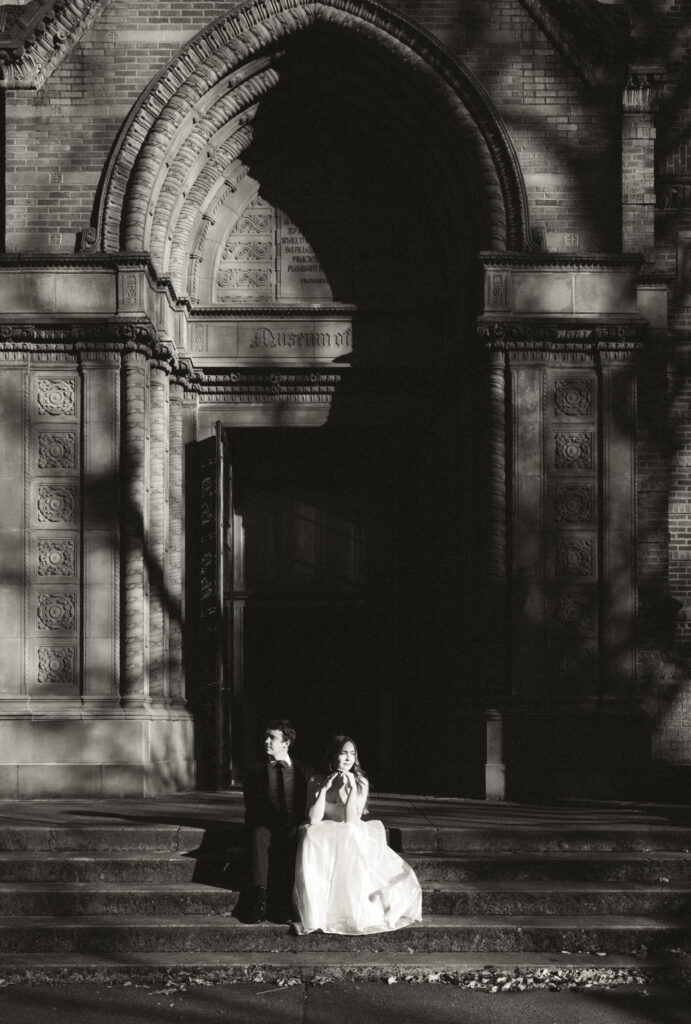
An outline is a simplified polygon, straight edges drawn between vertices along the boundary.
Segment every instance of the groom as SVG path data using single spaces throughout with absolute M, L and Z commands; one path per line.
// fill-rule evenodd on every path
M 247 773 L 244 785 L 245 817 L 252 887 L 248 904 L 242 916 L 247 923 L 257 923 L 267 918 L 269 901 L 272 918 L 285 923 L 291 921 L 291 897 L 295 866 L 298 827 L 305 817 L 307 782 L 312 773 L 311 767 L 292 758 L 290 752 L 296 737 L 295 729 L 287 719 L 274 719 L 267 723 L 264 733 L 265 759 L 255 764 Z

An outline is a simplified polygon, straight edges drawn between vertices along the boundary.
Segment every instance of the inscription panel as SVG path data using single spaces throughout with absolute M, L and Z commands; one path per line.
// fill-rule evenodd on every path
M 275 364 L 307 365 L 322 364 L 335 361 L 343 361 L 353 352 L 353 331 L 351 321 L 342 318 L 334 319 L 295 320 L 291 319 L 282 320 L 218 321 L 196 321 L 188 326 L 188 350 L 195 365 L 224 367 Z

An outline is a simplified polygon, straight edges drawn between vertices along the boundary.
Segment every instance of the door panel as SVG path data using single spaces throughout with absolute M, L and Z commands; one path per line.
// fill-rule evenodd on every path
M 188 516 L 187 572 L 189 601 L 186 631 L 186 677 L 188 681 L 188 699 L 195 718 L 195 752 L 198 768 L 198 787 L 204 789 L 217 789 L 229 785 L 231 773 L 230 731 L 231 727 L 230 692 L 230 676 L 226 669 L 229 653 L 226 634 L 227 602 L 226 593 L 231 525 L 229 518 L 232 472 L 223 431 L 219 423 L 213 436 L 187 446 Z

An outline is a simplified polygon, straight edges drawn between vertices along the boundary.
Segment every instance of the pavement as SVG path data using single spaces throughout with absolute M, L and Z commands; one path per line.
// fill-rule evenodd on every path
M 10 986 L 0 990 L 0 1020 L 5 1024 L 140 1024 L 208 1024 L 222 1020 L 231 1024 L 343 1024 L 349 1020 L 365 1024 L 577 1024 L 691 1024 L 691 992 L 660 986 L 626 985 L 622 987 L 493 994 L 462 989 L 451 985 L 352 982 L 321 985 L 299 984 L 283 987 L 259 983 L 191 986 L 183 990 L 157 986 L 77 984 Z

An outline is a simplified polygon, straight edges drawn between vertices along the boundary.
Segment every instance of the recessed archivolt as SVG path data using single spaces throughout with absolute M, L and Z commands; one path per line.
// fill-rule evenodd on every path
M 521 250 L 529 246 L 526 198 L 514 150 L 490 100 L 474 77 L 433 38 L 413 26 L 407 19 L 370 0 L 336 0 L 315 4 L 299 0 L 262 0 L 216 21 L 189 43 L 152 84 L 124 126 L 102 184 L 96 232 L 91 232 L 91 247 L 107 251 L 149 251 L 159 272 L 171 276 L 177 289 L 184 294 L 188 278 L 188 259 L 200 250 L 200 231 L 208 235 L 209 197 L 215 195 L 250 142 L 253 116 L 262 100 L 280 84 L 280 49 L 291 38 L 317 23 L 342 36 L 350 49 L 356 43 L 386 56 L 400 71 L 398 78 L 455 126 L 457 139 L 447 144 L 463 151 L 466 163 L 471 164 L 485 211 L 485 236 L 479 241 L 484 248 Z

